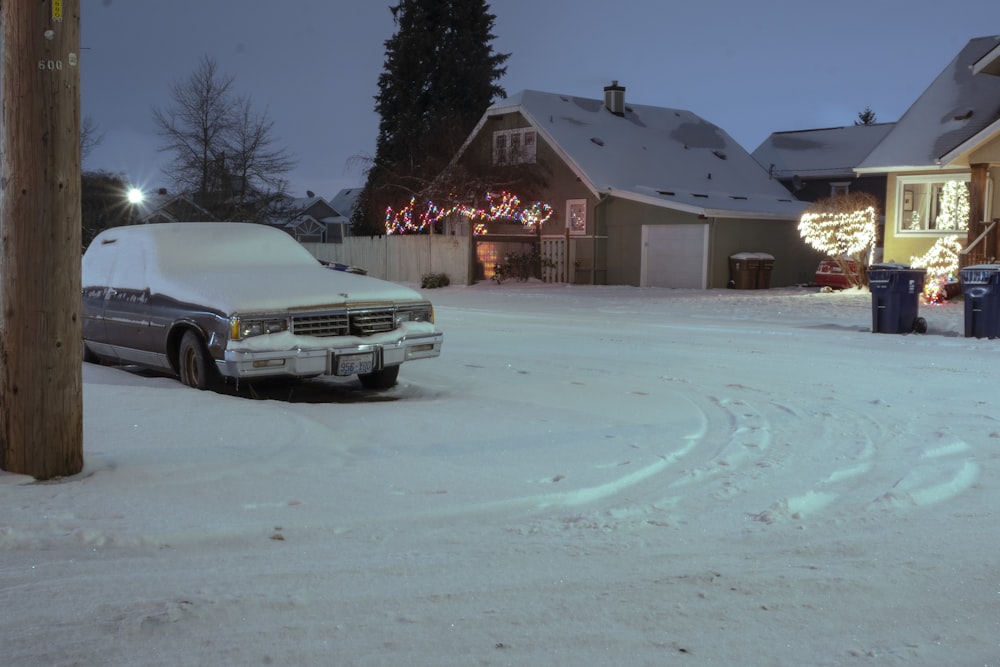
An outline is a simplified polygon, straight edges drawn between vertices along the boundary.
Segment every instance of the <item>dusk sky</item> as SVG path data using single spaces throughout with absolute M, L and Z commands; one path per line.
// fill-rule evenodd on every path
M 958 0 L 948 3 L 919 0 L 842 0 L 833 4 L 800 0 L 496 0 L 488 4 L 496 16 L 494 50 L 511 54 L 501 85 L 510 95 L 526 88 L 598 99 L 612 79 L 625 86 L 628 102 L 690 110 L 724 129 L 749 152 L 773 132 L 850 125 L 867 105 L 882 123 L 896 120 L 971 38 L 1000 34 L 1000 3 L 996 0 Z M 378 122 L 373 99 L 384 63 L 385 43 L 396 29 L 386 0 L 81 0 L 81 114 L 92 121 L 103 138 L 84 163 L 84 169 L 117 172 L 146 189 L 168 186 L 150 109 L 169 106 L 171 84 L 186 79 L 206 54 L 217 61 L 221 73 L 235 76 L 235 92 L 251 96 L 255 108 L 274 120 L 274 137 L 298 162 L 288 177 L 291 194 L 303 196 L 307 189 L 330 199 L 342 188 L 364 184 L 364 157 L 373 156 Z

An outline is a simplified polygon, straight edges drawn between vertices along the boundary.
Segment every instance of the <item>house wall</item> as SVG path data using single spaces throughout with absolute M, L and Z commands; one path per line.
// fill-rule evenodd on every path
M 800 201 L 813 202 L 831 197 L 831 183 L 849 183 L 849 193 L 866 192 L 874 196 L 879 201 L 881 212 L 885 211 L 885 205 L 887 177 L 883 174 L 876 175 L 846 176 L 817 179 L 803 179 L 801 189 L 796 190 L 791 179 L 782 179 L 781 183 Z
M 926 253 L 937 240 L 945 234 L 931 232 L 920 234 L 897 234 L 898 197 L 897 192 L 899 176 L 927 175 L 927 171 L 894 173 L 889 175 L 887 184 L 885 230 L 884 261 L 909 264 L 912 258 L 921 256 Z M 1000 158 L 990 168 L 990 200 L 987 213 L 991 218 L 1000 217 L 1000 173 Z M 969 172 L 961 170 L 934 172 L 943 176 L 950 174 L 963 174 Z M 963 246 L 965 245 L 965 232 L 960 232 Z M 992 150 L 1000 152 L 1000 148 L 994 142 Z M 980 159 L 987 157 L 981 154 Z
M 773 287 L 788 286 L 812 282 L 815 278 L 815 272 L 822 255 L 803 242 L 797 229 L 797 221 L 785 220 L 711 219 L 706 220 L 694 214 L 655 207 L 628 200 L 612 198 L 599 207 L 600 224 L 606 225 L 607 283 L 639 286 L 641 278 L 642 225 L 681 224 L 709 224 L 709 254 L 707 272 L 708 288 L 726 288 L 730 281 L 729 256 L 741 252 L 763 252 L 776 257 L 769 284 Z
M 742 252 L 760 252 L 770 254 L 775 258 L 770 280 L 770 287 L 785 287 L 815 282 L 816 269 L 823 255 L 806 244 L 799 233 L 797 221 L 785 220 L 716 219 L 713 223 L 712 236 L 713 251 L 711 261 L 709 284 L 714 287 L 724 287 L 730 279 L 729 256 Z
M 573 234 L 569 240 L 569 252 L 572 259 L 567 282 L 579 284 L 605 284 L 606 278 L 602 262 L 602 254 L 596 237 L 595 208 L 599 201 L 596 195 L 587 187 L 540 134 L 537 136 L 535 162 L 530 168 L 535 172 L 533 185 L 540 191 L 536 195 L 553 208 L 553 216 L 542 226 L 541 235 L 547 237 L 565 237 L 567 228 L 567 200 L 586 200 L 586 230 L 584 234 Z M 492 159 L 493 133 L 499 131 L 531 127 L 521 114 L 509 114 L 486 123 L 470 145 L 464 157 L 477 161 Z M 525 192 L 515 192 L 525 204 L 530 204 Z
M 972 152 L 969 159 L 970 164 L 983 163 L 989 163 L 995 165 L 1000 165 L 1000 138 L 997 138 Z

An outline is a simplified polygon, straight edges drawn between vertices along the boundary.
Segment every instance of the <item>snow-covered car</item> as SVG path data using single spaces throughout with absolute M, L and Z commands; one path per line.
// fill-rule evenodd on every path
M 388 388 L 395 384 L 401 363 L 440 356 L 443 334 L 435 328 L 433 305 L 412 289 L 364 275 L 327 269 L 291 236 L 276 228 L 250 223 L 210 223 L 190 222 L 117 227 L 98 234 L 82 259 L 82 322 L 85 359 L 140 366 L 173 373 L 186 385 L 202 389 L 215 387 L 223 381 L 248 381 L 273 377 L 356 376 L 366 388 Z

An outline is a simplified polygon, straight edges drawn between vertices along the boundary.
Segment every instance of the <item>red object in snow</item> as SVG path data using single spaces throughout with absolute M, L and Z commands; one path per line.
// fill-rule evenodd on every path
M 815 279 L 817 285 L 821 287 L 828 287 L 840 289 L 846 288 L 851 286 L 848 276 L 844 274 L 840 267 L 834 259 L 830 258 L 824 258 L 820 263 L 817 269 Z M 856 264 L 853 260 L 848 259 L 843 261 L 845 261 L 851 274 L 855 277 L 856 283 L 859 276 Z

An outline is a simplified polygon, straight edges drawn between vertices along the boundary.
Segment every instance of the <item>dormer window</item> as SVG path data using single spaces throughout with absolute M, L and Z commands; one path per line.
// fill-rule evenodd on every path
M 498 130 L 493 133 L 493 161 L 495 165 L 510 165 L 528 163 L 534 163 L 536 158 L 536 131 L 531 128 L 520 128 L 511 130 Z

